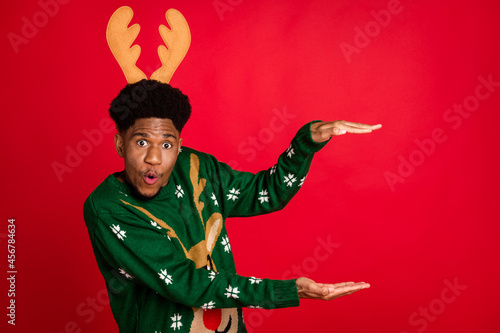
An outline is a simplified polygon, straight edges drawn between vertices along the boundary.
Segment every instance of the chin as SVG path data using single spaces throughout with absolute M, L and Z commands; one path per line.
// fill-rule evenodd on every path
M 161 189 L 162 188 L 159 188 L 155 191 L 151 191 L 145 192 L 140 190 L 136 187 L 135 186 L 131 186 L 133 196 L 141 200 L 146 201 L 150 200 L 156 197 L 159 193 Z

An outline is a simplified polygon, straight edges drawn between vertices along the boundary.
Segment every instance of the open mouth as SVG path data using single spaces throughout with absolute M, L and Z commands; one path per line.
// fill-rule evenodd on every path
M 144 176 L 144 181 L 149 185 L 153 185 L 159 180 L 159 176 L 156 173 L 152 172 L 147 172 Z

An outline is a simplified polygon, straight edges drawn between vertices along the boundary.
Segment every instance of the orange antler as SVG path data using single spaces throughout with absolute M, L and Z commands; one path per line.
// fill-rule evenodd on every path
M 111 17 L 107 27 L 106 36 L 108 44 L 114 56 L 124 73 L 128 83 L 134 83 L 147 78 L 145 74 L 136 66 L 136 63 L 141 51 L 140 46 L 136 45 L 130 47 L 139 34 L 140 27 L 137 23 L 128 28 L 128 26 L 133 16 L 133 11 L 130 7 L 124 6 L 116 10 Z
M 171 29 L 168 29 L 165 25 L 160 25 L 159 30 L 161 36 L 167 47 L 160 45 L 158 48 L 158 52 L 162 65 L 162 66 L 151 75 L 151 79 L 166 83 L 168 84 L 173 74 L 185 56 L 189 48 L 191 40 L 190 30 L 187 22 L 182 14 L 178 11 L 174 9 L 168 9 L 165 15 L 167 21 Z

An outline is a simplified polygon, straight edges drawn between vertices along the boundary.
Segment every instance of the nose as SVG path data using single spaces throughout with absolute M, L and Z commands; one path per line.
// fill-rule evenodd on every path
M 152 147 L 149 148 L 145 157 L 145 162 L 152 165 L 157 165 L 161 164 L 161 150 L 157 147 L 152 146 Z

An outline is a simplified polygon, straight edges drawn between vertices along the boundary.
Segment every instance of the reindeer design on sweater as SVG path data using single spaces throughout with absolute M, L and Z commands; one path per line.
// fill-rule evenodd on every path
M 176 233 L 174 229 L 142 207 L 136 206 L 125 201 L 120 200 L 125 204 L 133 207 L 147 216 L 167 231 L 167 236 L 178 240 L 187 259 L 192 260 L 195 264 L 197 269 L 207 269 L 217 272 L 216 265 L 212 258 L 212 253 L 222 230 L 223 222 L 222 215 L 218 212 L 213 213 L 205 223 L 202 213 L 205 203 L 200 201 L 200 197 L 205 188 L 207 180 L 199 177 L 199 158 L 194 154 L 190 154 L 190 178 L 193 188 L 193 201 L 198 213 L 205 232 L 205 237 L 188 250 L 184 245 L 182 241 Z M 193 308 L 194 318 L 191 324 L 190 332 L 195 333 L 207 333 L 211 332 L 220 333 L 230 333 L 237 332 L 238 324 L 238 316 L 236 308 L 224 309 L 209 309 Z

